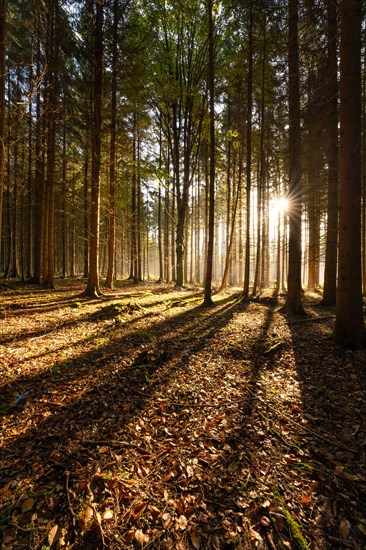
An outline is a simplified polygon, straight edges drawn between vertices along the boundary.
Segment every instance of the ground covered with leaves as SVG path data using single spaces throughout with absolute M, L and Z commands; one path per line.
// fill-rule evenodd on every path
M 315 294 L 304 297 L 307 318 L 285 317 L 279 310 L 283 300 L 266 293 L 261 299 L 243 301 L 237 288 L 214 296 L 214 308 L 203 308 L 201 289 L 176 289 L 155 284 L 135 286 L 124 285 L 96 300 L 81 299 L 82 282 L 57 282 L 57 290 L 47 291 L 27 286 L 2 286 L 0 308 L 1 439 L 0 522 L 3 549 L 126 549 L 133 548 L 192 549 L 366 549 L 366 353 L 342 350 L 331 340 L 335 311 L 320 307 L 320 296 Z

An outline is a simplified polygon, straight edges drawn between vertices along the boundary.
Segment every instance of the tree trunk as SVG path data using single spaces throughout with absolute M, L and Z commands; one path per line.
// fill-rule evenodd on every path
M 327 0 L 328 36 L 328 64 L 327 107 L 328 113 L 327 136 L 328 144 L 327 153 L 328 175 L 327 219 L 326 242 L 325 270 L 324 275 L 324 290 L 322 303 L 327 306 L 332 306 L 336 304 L 337 268 L 338 226 L 338 94 L 337 63 L 337 12 L 338 0 Z
M 6 100 L 5 102 L 6 67 L 5 65 L 6 55 L 6 0 L 0 0 L 0 141 L 1 145 L 0 150 L 0 251 L 1 253 L 2 233 L 1 235 L 2 225 L 3 197 L 4 175 L 4 145 L 3 147 L 4 139 L 5 117 Z
M 115 249 L 116 231 L 115 222 L 116 218 L 115 209 L 115 186 L 116 180 L 115 176 L 116 154 L 116 127 L 117 105 L 117 73 L 118 51 L 118 0 L 114 0 L 113 11 L 113 34 L 112 57 L 111 103 L 110 145 L 110 152 L 109 195 L 109 209 L 108 218 L 109 222 L 108 243 L 108 264 L 106 282 L 106 287 L 112 289 L 115 276 Z
M 253 0 L 249 0 L 249 34 L 248 57 L 247 99 L 247 112 L 246 145 L 247 149 L 246 160 L 246 229 L 245 248 L 244 271 L 244 282 L 243 297 L 247 298 L 249 294 L 250 270 L 250 251 L 251 245 L 250 232 L 251 210 L 251 173 L 252 165 L 251 161 L 252 157 L 252 148 L 251 144 L 252 138 L 252 107 L 253 69 Z
M 339 204 L 339 250 L 338 283 L 336 309 L 335 340 L 343 346 L 358 349 L 366 343 L 365 328 L 363 318 L 361 262 L 361 102 L 361 0 L 341 0 L 340 7 L 341 40 L 340 49 L 340 181 Z
M 54 288 L 55 254 L 55 247 L 54 243 L 55 235 L 54 202 L 55 174 L 56 146 L 56 116 L 58 100 L 58 31 L 57 33 L 59 16 L 58 9 L 58 0 L 55 0 L 51 8 L 48 12 L 48 29 L 49 35 L 47 47 L 48 65 L 49 74 L 48 79 L 47 104 L 47 155 L 46 176 L 47 198 L 46 209 L 47 207 L 47 252 L 45 266 L 45 270 L 43 276 L 43 286 L 47 288 Z
M 289 184 L 288 188 L 289 208 L 289 237 L 288 278 L 286 302 L 283 311 L 301 316 L 305 313 L 302 304 L 301 289 L 301 215 L 302 195 L 301 172 L 301 138 L 300 115 L 299 70 L 298 23 L 298 0 L 289 0 L 289 119 Z
M 210 126 L 209 131 L 210 138 L 209 145 L 209 156 L 210 160 L 209 169 L 209 194 L 208 233 L 208 240 L 206 264 L 206 272 L 204 292 L 204 306 L 210 306 L 213 304 L 212 297 L 212 283 L 213 273 L 214 251 L 215 204 L 215 112 L 214 108 L 215 100 L 215 85 L 214 78 L 215 74 L 214 51 L 214 25 L 212 9 L 212 0 L 208 0 L 208 37 L 209 49 L 208 72 L 209 108 L 209 121 Z
M 100 173 L 101 151 L 101 127 L 102 105 L 102 88 L 103 66 L 103 1 L 95 0 L 96 8 L 93 57 L 94 61 L 94 72 L 93 114 L 92 141 L 91 192 L 90 220 L 89 255 L 89 269 L 87 286 L 84 292 L 84 296 L 94 297 L 100 295 L 99 280 L 99 227 L 100 205 Z

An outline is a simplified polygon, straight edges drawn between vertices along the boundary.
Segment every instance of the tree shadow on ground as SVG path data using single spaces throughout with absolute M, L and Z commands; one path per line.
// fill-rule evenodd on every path
M 58 511 L 72 514 L 70 520 L 73 524 L 75 519 L 70 508 L 70 493 L 65 485 L 85 475 L 85 471 L 95 472 L 95 468 L 103 466 L 106 456 L 110 462 L 128 447 L 138 463 L 141 453 L 154 452 L 153 447 L 147 450 L 145 440 L 137 433 L 126 443 L 121 439 L 136 415 L 140 416 L 150 405 L 151 398 L 165 386 L 172 377 L 183 376 L 190 357 L 204 349 L 218 330 L 228 324 L 235 313 L 243 308 L 235 296 L 218 301 L 215 308 L 208 311 L 201 307 L 190 309 L 143 329 L 138 328 L 113 337 L 110 342 L 104 343 L 96 350 L 81 354 L 57 372 L 24 377 L 23 383 L 33 387 L 32 398 L 18 414 L 9 413 L 9 420 L 13 433 L 12 440 L 1 449 L 2 471 L 2 486 L 15 488 L 30 487 L 33 495 L 39 496 L 44 492 L 57 490 L 53 497 L 40 504 L 39 515 L 41 521 Z M 10 516 L 12 525 L 25 535 L 18 548 L 30 543 L 35 531 L 27 527 L 34 511 L 20 513 L 23 500 L 19 499 Z M 2 395 L 11 395 L 14 390 L 13 382 L 2 387 Z M 21 417 L 30 413 L 32 420 L 25 428 Z M 32 547 L 42 546 L 39 538 L 31 541 Z M 148 338 L 144 341 L 141 330 L 148 331 Z M 17 424 L 22 425 L 22 431 L 17 432 Z M 22 523 L 18 525 L 13 517 L 18 518 Z M 100 460 L 96 460 L 95 451 Z
M 366 351 L 348 351 L 337 346 L 332 339 L 333 323 L 329 316 L 329 310 L 316 303 L 314 309 L 316 315 L 304 323 L 290 320 L 289 325 L 291 335 L 302 399 L 302 415 L 306 430 L 302 434 L 303 445 L 310 455 L 316 486 L 312 505 L 315 522 L 322 529 L 329 544 L 328 548 L 364 547 L 366 519 L 366 464 L 365 460 L 366 442 L 366 413 L 365 409 L 366 395 Z M 322 321 L 317 321 L 318 316 L 324 317 Z

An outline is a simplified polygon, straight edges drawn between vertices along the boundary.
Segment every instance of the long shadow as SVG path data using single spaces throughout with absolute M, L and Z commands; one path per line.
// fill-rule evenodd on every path
M 221 302 L 209 315 L 200 307 L 187 311 L 156 324 L 150 330 L 154 344 L 151 349 L 153 355 L 168 347 L 169 352 L 162 362 L 147 364 L 145 360 L 140 364 L 137 357 L 139 349 L 135 342 L 141 337 L 138 329 L 118 338 L 94 351 L 84 353 L 72 360 L 72 365 L 66 365 L 62 372 L 54 374 L 49 372 L 33 376 L 26 376 L 17 380 L 18 385 L 30 386 L 34 388 L 32 399 L 37 403 L 37 399 L 43 402 L 44 398 L 56 391 L 62 393 L 62 389 L 82 383 L 84 378 L 95 374 L 96 378 L 92 386 L 82 398 L 76 399 L 68 406 L 61 406 L 60 411 L 44 422 L 42 421 L 42 431 L 47 431 L 47 426 L 53 424 L 62 425 L 67 419 L 69 410 L 82 411 L 88 402 L 92 405 L 93 418 L 98 410 L 98 404 L 105 410 L 105 404 L 103 400 L 99 403 L 98 395 L 113 388 L 110 403 L 107 408 L 108 412 L 112 412 L 121 397 L 125 398 L 121 381 L 124 377 L 127 387 L 129 381 L 134 383 L 134 392 L 138 394 L 138 384 L 146 385 L 145 367 L 155 372 L 162 369 L 174 354 L 174 370 L 181 368 L 186 356 L 200 349 L 206 345 L 209 338 L 215 335 L 217 327 L 224 326 L 229 322 L 235 310 L 240 307 L 234 297 Z M 19 450 L 24 442 L 35 444 L 38 429 L 36 425 L 30 432 L 15 439 L 11 447 L 11 453 Z M 183 324 L 185 336 L 183 345 L 174 338 L 166 337 L 172 331 L 180 329 Z M 14 387 L 11 382 L 2 387 L 3 395 L 11 393 Z M 150 395 L 156 390 L 153 383 L 147 386 Z M 102 371 L 109 366 L 107 382 Z M 167 370 L 166 376 L 172 375 L 172 371 Z M 102 379 L 97 378 L 98 372 Z
M 150 313 L 135 315 L 126 323 L 126 328 L 127 332 L 123 338 L 119 337 L 118 324 L 116 327 L 110 326 L 103 328 L 98 334 L 99 339 L 108 336 L 111 341 L 109 345 L 109 353 L 113 353 L 117 354 L 121 344 L 128 345 L 135 347 L 136 343 L 136 339 L 140 340 L 152 338 L 157 327 L 159 339 L 165 330 L 170 330 L 175 326 L 181 324 L 185 318 L 195 317 L 195 313 L 191 309 L 186 312 L 176 315 L 173 320 L 163 321 L 154 324 L 152 328 L 141 330 L 131 331 L 132 326 L 154 315 Z M 31 388 L 35 393 L 37 388 L 42 388 L 44 379 L 49 384 L 50 379 L 54 376 L 52 372 L 48 371 L 36 376 L 31 374 L 24 376 L 19 376 L 15 379 L 1 387 L 1 391 L 4 401 L 7 395 L 8 401 L 13 401 L 20 388 L 27 389 Z M 116 316 L 116 311 L 110 311 L 108 305 L 94 312 L 83 316 L 83 319 L 74 319 L 63 323 L 55 328 L 51 331 L 56 333 L 58 329 L 72 328 L 81 322 L 90 322 L 94 323 L 100 319 L 104 320 Z M 71 372 L 74 371 L 76 377 L 80 376 L 83 371 L 80 367 L 79 363 L 83 356 L 83 352 L 71 361 L 66 361 L 67 370 Z M 69 347 L 68 344 L 58 349 L 53 349 L 45 353 L 31 356 L 26 360 L 33 360 Z M 93 350 L 92 355 L 95 361 L 98 361 L 98 357 L 102 357 L 106 356 L 106 352 L 103 346 L 102 348 Z M 44 326 L 41 331 L 25 335 L 24 338 L 35 337 L 46 334 Z M 89 338 L 80 340 L 79 343 L 86 343 L 94 340 L 98 337 L 94 334 Z M 236 299 L 235 296 L 219 301 L 221 305 Z M 72 346 L 77 346 L 79 342 L 72 342 Z M 200 306 L 195 309 L 201 311 Z M 15 361 L 16 364 L 23 361 Z M 16 341 L 12 338 L 11 342 Z M 89 370 L 88 366 L 85 372 Z
M 277 352 L 270 350 L 272 338 L 281 338 L 281 335 L 270 333 L 277 304 L 274 299 L 271 305 L 263 304 L 263 320 L 259 327 L 255 326 L 250 333 L 246 332 L 243 338 L 229 354 L 228 359 L 233 359 L 239 363 L 231 367 L 239 373 L 241 386 L 242 400 L 238 405 L 238 409 L 234 411 L 235 419 L 230 428 L 210 443 L 222 458 L 215 466 L 215 471 L 212 483 L 205 484 L 205 492 L 203 499 L 208 505 L 213 523 L 219 525 L 223 516 L 231 525 L 231 535 L 221 537 L 220 548 L 253 548 L 255 537 L 251 535 L 252 541 L 248 540 L 248 525 L 254 525 L 256 541 L 261 540 L 262 548 L 275 548 L 273 538 L 269 544 L 266 538 L 269 532 L 267 524 L 260 524 L 265 509 L 260 507 L 265 499 L 273 497 L 271 484 L 269 471 L 274 466 L 273 451 L 273 440 L 278 434 L 273 429 L 265 407 L 265 396 L 262 390 L 261 378 L 263 373 L 273 369 L 278 360 Z M 214 547 L 208 539 L 207 547 Z M 203 524 L 201 528 L 203 533 L 205 528 Z M 238 533 L 234 537 L 235 529 Z
M 12 479 L 27 482 L 32 478 L 33 490 L 58 485 L 60 493 L 56 503 L 59 510 L 68 510 L 70 494 L 64 489 L 66 471 L 74 472 L 84 467 L 93 468 L 95 463 L 93 452 L 95 445 L 102 442 L 115 452 L 124 448 L 117 434 L 127 427 L 136 413 L 147 407 L 152 396 L 163 388 L 173 376 L 184 374 L 190 356 L 206 347 L 219 329 L 227 325 L 235 313 L 244 308 L 234 296 L 219 302 L 213 310 L 208 311 L 200 307 L 181 312 L 173 318 L 155 324 L 150 328 L 154 346 L 136 349 L 136 341 L 139 337 L 139 330 L 127 334 L 100 348 L 97 353 L 93 351 L 82 354 L 74 360 L 71 368 L 66 368 L 52 377 L 49 373 L 24 378 L 24 382 L 34 388 L 31 402 L 25 406 L 33 408 L 34 423 L 23 433 L 14 436 L 12 441 L 1 450 L 3 484 Z M 64 405 L 63 392 L 72 394 L 70 402 Z M 145 444 L 137 437 L 135 447 L 144 450 Z M 18 424 L 15 413 L 9 417 L 14 427 Z M 41 416 L 37 413 L 38 403 L 40 411 L 46 409 L 46 416 Z M 110 433 L 116 434 L 115 440 L 110 441 Z M 13 385 L 9 384 L 4 388 L 11 391 Z M 31 456 L 31 460 L 24 460 L 24 456 Z M 27 514 L 23 514 L 23 520 L 27 521 Z
M 314 509 L 318 524 L 322 529 L 330 548 L 346 548 L 353 543 L 361 548 L 365 548 L 366 502 L 366 470 L 365 455 L 366 433 L 366 350 L 355 352 L 342 349 L 336 345 L 331 337 L 333 326 L 332 320 L 326 319 L 321 322 L 289 323 L 302 397 L 302 414 L 305 420 L 307 429 L 302 438 L 311 457 L 315 475 L 318 482 Z M 316 304 L 317 315 L 329 316 L 329 310 Z

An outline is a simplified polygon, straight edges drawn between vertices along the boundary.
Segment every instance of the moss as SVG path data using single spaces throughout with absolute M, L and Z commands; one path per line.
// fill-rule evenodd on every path
M 309 548 L 301 532 L 300 528 L 298 524 L 287 510 L 285 508 L 284 512 L 288 526 L 289 526 L 293 539 L 296 545 L 299 550 L 309 550 Z

